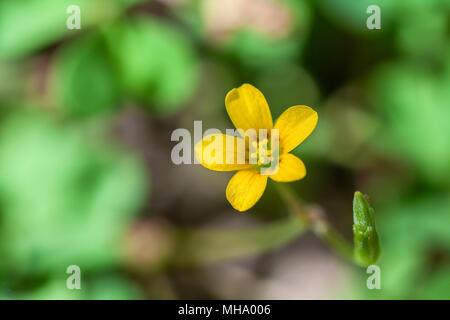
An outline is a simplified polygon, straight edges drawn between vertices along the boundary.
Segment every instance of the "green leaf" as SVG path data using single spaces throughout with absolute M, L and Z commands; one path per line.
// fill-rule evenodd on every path
M 227 51 L 235 55 L 244 63 L 255 67 L 259 67 L 270 64 L 270 66 L 276 65 L 288 61 L 292 61 L 299 51 L 299 43 L 290 38 L 278 40 L 273 40 L 257 32 L 248 30 L 243 30 L 236 33 L 227 48 Z
M 419 299 L 440 300 L 450 300 L 450 268 L 446 267 L 442 267 L 442 268 L 433 274 L 431 278 L 424 287 L 420 288 L 421 293 Z
M 351 0 L 342 0 L 338 1 L 330 0 L 319 0 L 318 3 L 320 9 L 326 18 L 337 24 L 338 26 L 359 34 L 373 35 L 375 31 L 367 29 L 366 22 L 370 15 L 366 12 L 368 7 L 371 5 L 378 5 L 381 10 L 381 30 L 390 27 L 391 23 L 393 4 L 388 0 L 361 0 L 356 2 Z
M 446 194 L 439 194 L 432 197 L 425 197 L 403 200 L 386 208 L 378 208 L 379 217 L 378 224 L 383 250 L 383 254 L 378 264 L 381 268 L 382 278 L 382 288 L 381 293 L 383 299 L 418 299 L 434 297 L 444 298 L 437 279 L 442 277 L 442 273 L 445 269 L 445 260 L 438 264 L 433 259 L 433 252 L 446 256 L 450 248 L 450 235 L 449 231 L 450 221 L 450 196 Z M 372 298 L 377 296 L 377 292 L 369 292 L 366 288 L 363 294 L 367 297 Z
M 384 128 L 380 133 L 379 139 L 374 140 L 379 148 L 414 165 L 422 175 L 432 182 L 439 184 L 448 184 L 450 175 L 450 127 L 447 122 L 450 116 L 448 87 L 450 78 L 444 72 L 444 68 L 439 72 L 435 72 L 425 67 L 412 63 L 392 63 L 380 69 L 372 78 L 370 85 L 370 94 L 373 99 L 373 105 L 378 108 L 383 118 Z
M 90 115 L 112 110 L 118 107 L 118 96 L 119 86 L 111 63 L 108 58 L 107 52 L 101 38 L 97 35 L 93 35 L 70 44 L 58 52 L 55 63 L 55 68 L 52 78 L 52 91 L 54 100 L 53 103 L 55 107 L 63 109 L 63 113 L 71 115 L 80 116 Z
M 396 38 L 397 45 L 402 52 L 412 57 L 425 58 L 440 58 L 446 52 L 450 38 L 447 27 L 448 21 L 448 17 L 450 14 L 450 5 L 446 9 L 443 1 L 420 1 L 420 3 L 413 5 L 406 3 L 398 10 L 402 13 L 397 15 L 398 23 L 398 34 Z M 420 23 L 411 23 L 411 20 L 420 21 Z
M 97 276 L 92 279 L 90 284 L 89 293 L 89 299 L 96 300 L 135 300 L 141 298 L 142 294 L 138 288 L 128 279 L 121 276 L 113 275 L 109 275 L 105 276 Z
M 66 21 L 71 14 L 66 13 L 67 8 L 71 5 L 79 5 L 81 13 L 81 30 L 93 25 L 107 20 L 115 16 L 130 4 L 122 0 L 118 1 L 104 0 L 22 0 L 18 1 L 0 1 L 0 59 L 8 59 L 21 58 L 66 36 L 77 33 L 77 30 L 67 30 Z
M 308 4 L 304 1 L 283 0 L 276 3 L 277 11 L 268 4 L 268 10 L 280 12 L 280 19 L 287 20 L 278 24 L 285 24 L 285 34 L 272 36 L 269 32 L 261 30 L 261 28 L 256 21 L 254 26 L 242 25 L 230 36 L 231 40 L 227 41 L 225 49 L 229 53 L 237 57 L 242 63 L 251 67 L 261 68 L 262 67 L 276 67 L 287 63 L 294 60 L 301 51 L 309 30 L 310 18 L 310 9 Z M 282 12 L 289 12 L 283 16 Z M 275 29 L 280 26 L 272 26 Z M 271 20 L 269 23 L 275 23 Z
M 126 94 L 145 103 L 153 111 L 157 113 L 167 113 L 179 109 L 192 95 L 197 86 L 199 71 L 195 53 L 192 45 L 183 33 L 167 23 L 156 19 L 152 20 L 147 18 L 138 18 L 134 20 L 119 22 L 107 30 L 106 35 L 111 54 L 114 57 L 122 85 Z
M 86 300 L 120 300 L 137 299 L 141 298 L 141 293 L 130 280 L 118 275 L 111 274 L 90 276 L 82 271 L 81 289 L 71 290 L 67 289 L 66 285 L 66 281 L 69 276 L 63 277 L 59 275 L 55 275 L 52 279 L 35 289 L 24 292 L 21 291 L 13 293 L 5 297 L 6 299 L 38 300 L 44 299 L 49 300 L 77 300 L 81 299 Z
M 121 262 L 120 244 L 130 221 L 137 212 L 142 201 L 145 190 L 144 170 L 137 160 L 132 157 L 124 155 L 111 146 L 107 146 L 91 137 L 82 125 L 62 127 L 44 114 L 24 112 L 11 115 L 2 124 L 0 135 L 0 206 L 1 219 L 0 230 L 0 249 L 4 258 L 0 262 L 4 267 L 18 273 L 38 273 L 53 270 L 64 270 L 69 265 L 75 263 L 85 270 Z

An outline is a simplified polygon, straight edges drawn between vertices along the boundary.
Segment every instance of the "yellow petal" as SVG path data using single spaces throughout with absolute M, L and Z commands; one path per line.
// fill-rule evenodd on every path
M 198 161 L 205 167 L 211 170 L 220 171 L 231 171 L 251 168 L 253 166 L 246 161 L 245 141 L 241 138 L 224 134 L 212 134 L 206 136 L 195 145 L 195 154 Z
M 230 180 L 226 189 L 226 196 L 231 205 L 238 211 L 245 211 L 251 208 L 261 197 L 266 187 L 268 175 L 260 175 L 257 171 L 251 170 L 244 170 L 236 173 Z
M 281 150 L 281 153 L 287 153 L 296 147 L 307 138 L 314 129 L 318 120 L 317 112 L 307 106 L 293 106 L 283 112 L 277 121 L 274 128 L 279 130 L 279 138 Z
M 289 182 L 299 180 L 303 178 L 306 174 L 306 169 L 304 163 L 297 157 L 289 153 L 281 155 L 279 159 L 279 164 L 278 171 L 274 174 L 269 176 L 272 180 L 280 182 Z
M 271 130 L 273 126 L 272 118 L 268 104 L 263 94 L 255 87 L 249 84 L 243 84 L 241 87 L 232 89 L 226 96 L 225 101 L 226 109 L 231 120 L 236 128 L 246 131 L 249 129 L 264 129 Z

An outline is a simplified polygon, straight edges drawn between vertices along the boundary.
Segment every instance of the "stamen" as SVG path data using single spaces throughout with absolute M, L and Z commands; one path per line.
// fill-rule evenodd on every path
M 251 145 L 253 149 L 254 150 L 250 150 L 255 152 L 250 153 L 249 158 L 253 160 L 256 160 L 257 165 L 261 167 L 267 167 L 270 163 L 275 161 L 274 153 L 272 152 L 271 147 L 270 140 L 266 138 L 262 140 L 258 142 L 259 141 L 251 141 Z

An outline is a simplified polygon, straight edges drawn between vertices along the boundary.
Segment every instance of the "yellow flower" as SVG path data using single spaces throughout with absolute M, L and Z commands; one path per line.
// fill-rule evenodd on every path
M 203 166 L 209 169 L 217 171 L 238 171 L 230 180 L 226 189 L 226 196 L 231 205 L 238 211 L 245 211 L 251 208 L 261 197 L 266 187 L 268 177 L 277 182 L 289 182 L 301 179 L 306 175 L 306 169 L 304 163 L 297 157 L 288 153 L 305 140 L 314 129 L 318 120 L 318 114 L 308 106 L 293 106 L 284 111 L 274 125 L 269 107 L 263 94 L 256 88 L 249 84 L 244 84 L 240 87 L 230 90 L 225 99 L 226 110 L 232 122 L 241 134 L 250 129 L 258 130 L 266 129 L 270 138 L 271 132 L 278 132 L 279 144 L 273 145 L 266 139 L 253 141 L 253 147 L 260 152 L 252 152 L 246 136 L 242 137 L 232 136 L 220 133 L 208 135 L 196 144 L 195 149 L 196 156 Z M 267 168 L 272 162 L 277 163 L 277 167 L 272 174 L 262 174 L 262 168 Z M 218 151 L 210 148 L 213 146 L 223 148 Z M 239 148 L 242 144 L 245 148 Z M 228 161 L 231 157 L 233 161 Z M 239 159 L 244 161 L 235 161 Z

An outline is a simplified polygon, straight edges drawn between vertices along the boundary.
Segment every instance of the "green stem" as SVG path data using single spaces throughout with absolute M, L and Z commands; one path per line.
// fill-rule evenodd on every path
M 306 210 L 303 204 L 290 187 L 283 183 L 276 183 L 277 187 L 283 199 L 287 205 L 293 217 L 300 220 L 322 240 L 325 242 L 337 252 L 343 256 L 354 262 L 353 249 L 352 247 L 338 231 L 328 222 L 323 214 L 314 210 Z

